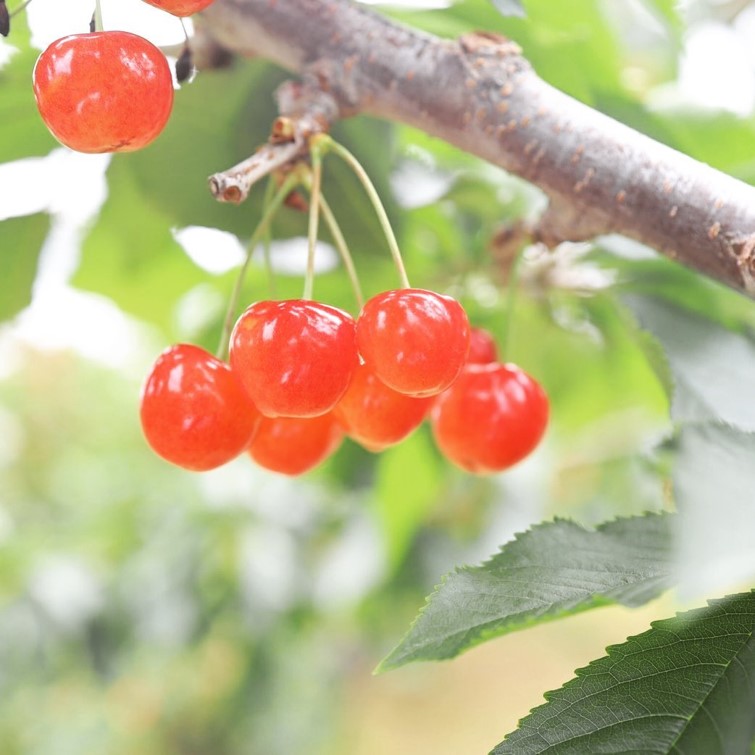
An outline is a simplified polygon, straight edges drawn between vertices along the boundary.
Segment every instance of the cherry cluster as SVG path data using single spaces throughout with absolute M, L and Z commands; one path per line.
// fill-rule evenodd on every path
M 334 453 L 346 435 L 374 453 L 401 442 L 428 417 L 439 449 L 451 461 L 471 473 L 489 473 L 504 470 L 527 456 L 541 440 L 548 420 L 548 397 L 536 381 L 515 365 L 497 363 L 495 343 L 487 331 L 471 327 L 464 309 L 455 299 L 431 291 L 407 288 L 380 293 L 365 304 L 357 319 L 333 306 L 306 299 L 255 302 L 239 317 L 230 336 L 229 365 L 195 345 L 177 344 L 159 356 L 146 380 L 141 397 L 141 422 L 146 439 L 157 454 L 186 469 L 201 471 L 215 468 L 246 452 L 264 468 L 291 475 L 304 473 Z
M 166 57 L 155 45 L 138 35 L 123 31 L 99 31 L 70 35 L 57 40 L 44 50 L 38 59 L 33 72 L 33 89 L 41 117 L 54 136 L 63 144 L 76 151 L 87 153 L 134 151 L 147 146 L 162 132 L 171 114 L 174 96 L 173 77 Z M 188 16 L 209 6 L 213 0 L 144 0 L 150 4 L 179 17 Z

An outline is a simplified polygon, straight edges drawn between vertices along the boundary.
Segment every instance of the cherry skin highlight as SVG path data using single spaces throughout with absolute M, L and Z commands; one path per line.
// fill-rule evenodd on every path
M 469 344 L 469 322 L 463 307 L 453 298 L 421 289 L 398 289 L 384 292 L 370 299 L 364 306 L 357 321 L 357 344 L 362 358 L 380 380 L 398 392 L 421 397 L 436 395 L 450 386 L 459 374 L 466 360 Z
M 279 417 L 273 418 L 263 417 L 259 430 L 248 450 L 249 455 L 260 466 L 272 471 L 291 476 L 302 474 L 314 468 L 337 450 L 344 437 L 343 431 L 331 413 L 311 418 Z
M 149 4 L 178 17 L 186 17 L 202 10 L 210 5 L 215 0 L 144 0 Z
M 141 395 L 140 417 L 144 434 L 149 444 L 158 455 L 177 465 L 190 470 L 203 471 L 219 467 L 242 453 L 253 439 L 260 420 L 259 413 L 228 366 L 201 348 L 188 344 L 178 344 L 167 349 L 156 360 L 145 382 Z
M 470 338 L 469 349 L 467 357 L 467 364 L 474 363 L 483 364 L 497 361 L 497 347 L 494 339 L 491 333 L 484 328 L 476 327 L 472 327 L 470 331 Z
M 138 150 L 150 143 L 161 133 L 170 116 L 174 95 L 171 71 L 165 55 L 149 41 L 137 35 L 121 31 L 106 31 L 72 35 L 53 42 L 38 58 L 33 73 L 33 87 L 40 115 L 54 136 L 64 145 L 79 152 L 96 153 Z
M 543 436 L 548 421 L 549 407 L 547 396 L 539 384 L 516 365 L 510 364 L 489 363 L 467 365 L 451 388 L 437 398 L 431 414 L 431 425 L 434 438 L 441 452 L 451 461 L 466 471 L 481 474 L 498 472 L 510 467 L 530 454 Z
M 414 397 L 399 393 L 381 382 L 366 364 L 361 364 L 356 367 L 350 386 L 333 411 L 336 418 L 344 428 L 349 437 L 371 451 L 379 451 L 401 441 L 420 425 L 432 406 L 434 399 L 430 397 L 426 398 Z
M 313 300 L 262 301 L 252 304 L 238 319 L 231 334 L 230 363 L 255 404 L 264 415 L 271 417 L 314 417 L 330 411 L 345 393 L 358 362 L 354 319 L 347 313 L 334 307 L 314 301 Z

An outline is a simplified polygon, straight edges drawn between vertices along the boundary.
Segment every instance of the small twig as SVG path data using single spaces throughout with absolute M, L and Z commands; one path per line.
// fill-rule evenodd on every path
M 294 142 L 279 144 L 264 144 L 255 154 L 229 169 L 213 175 L 209 178 L 210 190 L 216 199 L 223 202 L 240 203 L 246 199 L 252 186 L 267 175 L 295 160 L 306 152 L 306 144 L 301 144 Z

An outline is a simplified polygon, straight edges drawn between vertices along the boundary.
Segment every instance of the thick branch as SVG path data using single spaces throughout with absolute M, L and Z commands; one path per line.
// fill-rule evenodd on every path
M 446 41 L 398 25 L 347 0 L 218 0 L 203 13 L 205 29 L 222 45 L 239 54 L 263 56 L 327 91 L 338 105 L 341 117 L 362 112 L 416 126 L 540 186 L 552 200 L 539 230 L 543 241 L 580 240 L 611 232 L 623 233 L 739 290 L 755 297 L 755 189 L 654 141 L 559 92 L 537 76 L 514 43 L 497 36 L 480 33 Z

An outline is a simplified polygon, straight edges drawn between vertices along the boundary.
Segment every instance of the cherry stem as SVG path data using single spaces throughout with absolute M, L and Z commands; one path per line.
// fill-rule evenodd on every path
M 263 244 L 263 259 L 268 279 L 268 292 L 271 298 L 276 298 L 276 283 L 273 269 L 271 251 L 271 233 L 270 222 L 265 227 L 262 240 Z M 265 213 L 271 202 L 275 191 L 275 180 L 271 175 L 268 179 L 263 200 L 263 213 Z
M 403 288 L 411 288 L 400 250 L 386 211 L 372 182 L 364 168 L 349 150 L 326 135 L 321 135 L 317 141 L 325 144 L 327 149 L 342 158 L 354 172 L 367 193 L 382 229 L 391 252 Z
M 308 300 L 313 298 L 313 291 L 315 268 L 315 254 L 317 242 L 320 208 L 322 169 L 321 151 L 316 146 L 310 150 L 312 163 L 308 228 L 308 250 L 303 299 Z
M 190 43 L 190 38 L 186 26 L 185 19 L 182 17 L 178 17 L 184 34 L 186 47 L 188 47 Z
M 519 284 L 521 271 L 525 254 L 526 245 L 523 245 L 516 254 L 509 270 L 509 277 L 507 282 L 506 299 L 504 307 L 504 321 L 503 330 L 499 346 L 500 360 L 504 361 L 508 358 L 511 342 L 512 324 Z
M 32 0 L 25 0 L 19 6 L 9 13 L 9 18 L 13 18 L 26 9 Z
M 245 258 L 238 275 L 227 308 L 220 340 L 216 353 L 217 358 L 225 361 L 228 351 L 230 334 L 232 329 L 240 295 L 249 265 L 257 244 L 269 225 L 274 215 L 290 192 L 301 180 L 299 175 L 295 171 L 287 176 L 263 212 L 262 216 L 247 245 Z
M 324 196 L 320 196 L 321 211 L 343 263 L 348 275 L 359 309 L 363 308 L 364 299 L 352 256 L 338 223 L 331 209 Z
M 94 31 L 98 32 L 103 31 L 104 27 L 103 22 L 101 6 L 100 0 L 95 0 L 94 21 Z

